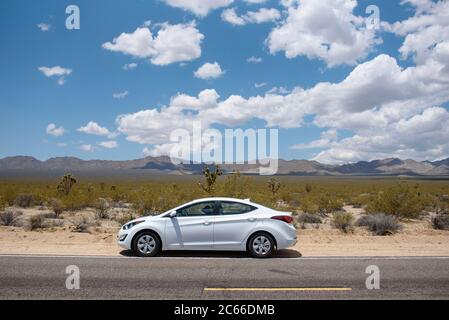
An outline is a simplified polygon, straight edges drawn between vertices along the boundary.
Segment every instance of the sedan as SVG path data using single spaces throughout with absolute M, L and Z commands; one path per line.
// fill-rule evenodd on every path
M 133 251 L 137 256 L 146 257 L 152 257 L 165 250 L 207 250 L 230 251 L 246 251 L 252 256 L 258 258 L 265 258 L 271 256 L 276 249 L 283 249 L 293 246 L 297 241 L 296 228 L 292 225 L 293 219 L 291 213 L 277 211 L 255 203 L 248 199 L 244 200 L 231 198 L 221 198 L 216 197 L 195 200 L 158 215 L 139 218 L 126 223 L 118 233 L 118 244 L 125 249 Z

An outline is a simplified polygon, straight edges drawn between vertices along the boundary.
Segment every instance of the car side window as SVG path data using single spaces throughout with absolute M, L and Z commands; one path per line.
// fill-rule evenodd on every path
M 218 204 L 218 214 L 223 215 L 229 215 L 242 214 L 250 212 L 256 209 L 256 208 L 250 205 L 245 204 L 236 202 L 223 202 L 223 201 Z
M 198 203 L 181 208 L 176 211 L 177 215 L 177 217 L 184 217 L 203 216 L 214 215 L 215 209 L 215 202 L 201 202 L 203 203 Z

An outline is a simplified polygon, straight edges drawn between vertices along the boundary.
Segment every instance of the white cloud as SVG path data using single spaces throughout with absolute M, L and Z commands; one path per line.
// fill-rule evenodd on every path
M 265 82 L 261 82 L 263 83 L 256 83 L 254 84 L 255 88 L 260 88 L 265 86 L 268 84 Z
M 221 77 L 224 73 L 224 72 L 218 62 L 213 62 L 215 63 L 206 63 L 204 64 L 194 72 L 195 77 L 202 79 L 215 79 Z
M 448 125 L 446 111 L 438 106 L 449 100 L 449 73 L 446 47 L 439 46 L 426 64 L 401 69 L 395 58 L 382 54 L 354 68 L 344 80 L 336 83 L 322 82 L 309 89 L 295 88 L 291 91 L 279 88 L 262 95 L 245 98 L 239 95 L 232 95 L 223 100 L 214 89 L 203 90 L 196 97 L 178 93 L 166 107 L 149 109 L 130 114 L 122 115 L 117 118 L 118 129 L 130 141 L 153 146 L 151 150 L 166 150 L 171 142 L 170 133 L 175 129 L 180 128 L 191 131 L 194 121 L 201 121 L 204 130 L 215 125 L 223 125 L 234 126 L 243 125 L 252 119 L 259 119 L 266 122 L 268 127 L 295 128 L 304 125 L 306 115 L 313 115 L 313 125 L 327 130 L 319 140 L 296 146 L 298 148 L 325 148 L 315 158 L 325 162 L 336 163 L 362 159 L 372 159 L 384 155 L 435 159 L 449 156 L 449 145 L 442 140 L 449 141 L 447 130 L 441 126 Z M 340 130 L 351 133 L 341 140 L 337 139 Z M 437 118 L 442 122 L 437 125 Z
M 436 2 L 425 0 L 415 1 L 403 1 L 402 3 L 409 3 L 415 6 L 416 13 L 411 17 L 403 21 L 396 22 L 392 24 L 384 23 L 383 26 L 389 31 L 393 32 L 398 35 L 406 37 L 399 51 L 404 59 L 412 55 L 417 63 L 423 63 L 433 51 L 434 47 L 438 44 L 449 40 L 449 1 L 442 1 Z
M 273 8 L 267 9 L 269 8 L 262 8 L 257 11 L 249 11 L 243 15 L 239 16 L 236 12 L 234 8 L 230 8 L 223 11 L 221 16 L 222 20 L 235 25 L 245 25 L 251 23 L 257 23 L 257 24 L 274 21 L 278 20 L 281 16 L 279 11 Z
M 136 63 L 131 63 L 123 65 L 122 69 L 126 71 L 132 70 L 136 68 L 137 68 L 138 64 Z
M 98 145 L 108 149 L 113 149 L 118 147 L 118 143 L 116 141 L 112 140 L 108 141 L 103 141 L 98 144 Z
M 206 16 L 210 11 L 224 7 L 226 7 L 233 3 L 233 0 L 165 0 L 166 4 L 170 6 L 192 12 L 196 15 L 202 17 Z
M 325 131 L 321 132 L 320 137 L 320 139 L 312 141 L 308 143 L 304 143 L 298 144 L 291 146 L 291 149 L 298 149 L 296 150 L 308 149 L 321 148 L 330 147 L 332 143 L 337 141 L 338 139 L 338 133 L 336 129 L 332 129 Z
M 64 68 L 59 66 L 51 67 L 47 67 L 43 66 L 38 68 L 39 71 L 43 73 L 46 77 L 58 77 L 57 84 L 62 86 L 65 82 L 65 76 L 69 76 L 72 72 L 72 70 L 67 68 Z
M 37 25 L 37 26 L 41 31 L 46 32 L 50 30 L 51 26 L 52 25 L 44 23 L 40 23 L 38 24 Z
M 77 130 L 78 132 L 82 132 L 88 134 L 102 136 L 107 136 L 111 135 L 111 133 L 107 128 L 103 127 L 102 127 L 97 123 L 93 121 L 90 121 L 86 126 L 78 128 Z
M 122 92 L 113 93 L 112 96 L 112 97 L 116 99 L 122 99 L 126 97 L 129 93 L 128 91 L 124 91 Z
M 266 2 L 268 0 L 244 0 L 244 2 L 246 2 L 248 4 L 261 4 Z
M 90 144 L 82 144 L 80 147 L 80 149 L 86 152 L 92 152 L 94 151 L 94 147 Z
M 61 127 L 57 127 L 54 123 L 49 123 L 46 129 L 46 133 L 49 135 L 51 135 L 57 137 L 62 136 L 64 135 L 66 131 L 65 130 L 61 125 Z
M 374 28 L 366 28 L 364 17 L 354 15 L 353 11 L 357 5 L 356 0 L 323 0 L 319 1 L 313 0 L 293 0 L 284 2 L 288 11 L 288 16 L 280 25 L 273 29 L 266 41 L 269 50 L 272 54 L 282 51 L 287 58 L 294 58 L 298 56 L 305 56 L 311 59 L 320 59 L 326 62 L 329 68 L 340 64 L 355 64 L 366 56 L 380 40 L 376 36 Z
M 71 74 L 72 72 L 72 70 L 67 68 L 65 68 L 58 66 L 54 66 L 56 67 L 39 67 L 38 70 L 42 72 L 46 77 L 61 76 L 66 76 Z
M 148 27 L 139 27 L 132 33 L 123 33 L 109 42 L 104 43 L 102 47 L 107 50 L 124 53 L 139 58 L 149 58 L 151 62 L 156 65 L 166 65 L 177 62 L 190 61 L 201 57 L 201 43 L 205 36 L 200 33 L 196 26 L 195 22 L 184 24 L 180 24 L 172 25 L 168 23 L 159 24 L 159 29 L 155 38 Z
M 246 61 L 250 63 L 260 63 L 264 60 L 260 57 L 250 56 L 252 57 L 247 58 L 247 60 Z
M 412 158 L 418 160 L 433 160 L 442 157 L 447 157 L 449 150 L 449 114 L 446 109 L 438 107 L 430 107 L 419 114 L 391 123 L 378 127 L 377 130 L 370 130 L 369 132 L 357 134 L 351 137 L 336 141 L 331 142 L 326 150 L 320 152 L 314 159 L 315 160 L 326 163 L 340 163 L 388 158 L 393 156 L 405 159 Z M 310 144 L 318 143 L 317 141 Z
M 290 93 L 290 90 L 282 86 L 278 86 L 280 87 L 272 87 L 269 91 L 268 89 L 267 94 L 279 94 L 284 95 Z

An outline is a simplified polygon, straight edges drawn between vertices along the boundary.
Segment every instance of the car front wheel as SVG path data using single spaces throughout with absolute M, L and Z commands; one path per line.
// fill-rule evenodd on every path
M 159 237 L 154 234 L 153 232 L 149 231 L 145 231 L 140 233 L 135 237 L 133 241 L 132 248 L 135 254 L 141 257 L 150 257 L 154 256 L 159 253 L 161 247 L 161 243 Z
M 263 233 L 256 233 L 249 239 L 248 246 L 248 250 L 251 255 L 256 258 L 266 258 L 271 256 L 274 251 L 275 247 L 275 243 L 273 238 L 269 234 Z

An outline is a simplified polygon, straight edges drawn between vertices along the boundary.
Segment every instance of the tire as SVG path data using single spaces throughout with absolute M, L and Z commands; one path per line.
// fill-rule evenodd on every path
M 273 253 L 275 249 L 275 242 L 272 236 L 266 233 L 262 232 L 258 232 L 251 236 L 249 240 L 248 239 L 248 244 L 247 249 L 250 255 L 255 258 L 266 258 L 270 257 Z
M 154 232 L 150 231 L 143 231 L 135 236 L 132 243 L 132 249 L 135 254 L 140 257 L 152 257 L 156 255 L 160 252 L 161 248 L 161 243 L 160 239 Z

